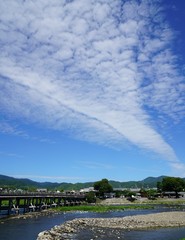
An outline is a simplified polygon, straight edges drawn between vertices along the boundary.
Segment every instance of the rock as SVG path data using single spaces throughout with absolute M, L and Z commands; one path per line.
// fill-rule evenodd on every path
M 97 228 L 103 232 L 103 228 L 120 229 L 125 229 L 129 230 L 138 229 L 144 229 L 160 227 L 176 227 L 185 226 L 185 212 L 179 212 L 171 212 L 159 213 L 143 215 L 131 216 L 120 218 L 87 218 L 75 219 L 71 221 L 68 221 L 62 225 L 57 226 L 53 227 L 50 231 L 46 231 L 39 233 L 37 240 L 53 240 L 68 239 L 72 239 L 68 237 L 69 235 L 87 227 L 89 227 L 93 230 Z

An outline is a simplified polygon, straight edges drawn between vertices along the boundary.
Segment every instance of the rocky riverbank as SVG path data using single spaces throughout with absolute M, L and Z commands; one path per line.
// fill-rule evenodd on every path
M 49 216 L 54 214 L 58 214 L 58 212 L 52 209 L 48 209 L 50 210 L 45 210 L 38 212 L 29 212 L 22 214 L 18 214 L 5 216 L 1 218 L 0 219 L 0 223 L 2 224 L 6 222 L 7 221 L 9 221 L 17 219 L 24 219 L 37 218 L 41 216 Z
M 52 240 L 71 239 L 69 235 L 76 233 L 82 229 L 89 228 L 106 228 L 117 229 L 132 230 L 143 229 L 171 227 L 178 227 L 185 226 L 185 212 L 165 212 L 161 213 L 149 214 L 145 215 L 129 216 L 121 218 L 87 218 L 75 219 L 58 226 L 56 226 L 50 230 L 39 233 L 37 240 Z

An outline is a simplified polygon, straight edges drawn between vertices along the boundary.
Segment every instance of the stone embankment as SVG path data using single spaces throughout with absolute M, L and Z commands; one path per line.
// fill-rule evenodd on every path
M 130 230 L 143 229 L 171 227 L 178 227 L 185 226 L 185 212 L 165 212 L 161 213 L 149 214 L 145 215 L 129 216 L 121 218 L 87 218 L 75 219 L 58 226 L 56 226 L 50 230 L 39 233 L 37 240 L 53 240 L 70 239 L 69 235 L 77 232 L 82 229 L 87 228 L 92 228 L 96 227 L 101 228 L 109 228 Z

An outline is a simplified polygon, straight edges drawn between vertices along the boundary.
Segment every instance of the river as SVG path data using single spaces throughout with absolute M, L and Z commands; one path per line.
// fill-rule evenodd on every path
M 135 215 L 142 214 L 146 214 L 165 211 L 173 211 L 173 208 L 169 208 L 158 206 L 154 209 L 148 210 L 131 210 L 119 211 L 104 213 L 77 212 L 73 213 L 62 213 L 36 217 L 25 219 L 10 219 L 6 221 L 0 223 L 0 239 L 5 240 L 35 240 L 39 232 L 49 229 L 66 221 L 71 220 L 75 218 L 96 217 L 101 217 L 105 218 L 112 217 L 119 217 Z M 88 240 L 92 239 L 105 240 L 113 240 L 115 239 L 132 240 L 178 240 L 185 237 L 185 226 L 180 228 L 169 228 L 153 230 L 127 231 L 123 230 L 97 229 L 93 231 L 89 229 L 86 229 L 77 234 L 71 236 L 71 239 L 76 240 Z

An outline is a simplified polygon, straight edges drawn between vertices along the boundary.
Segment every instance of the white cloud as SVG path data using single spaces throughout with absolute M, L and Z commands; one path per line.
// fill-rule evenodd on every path
M 21 128 L 16 125 L 17 124 L 13 124 L 7 121 L 0 121 L 0 133 L 2 134 L 6 134 L 8 135 L 21 137 L 27 140 L 29 140 L 38 141 L 43 143 L 48 142 L 46 143 L 54 144 L 55 142 L 52 138 L 52 140 L 43 136 L 31 136 L 33 135 L 25 131 L 19 129 Z M 19 155 L 9 153 L 9 154 L 4 153 L 4 155 L 6 155 L 10 157 L 18 156 Z M 3 152 L 0 152 L 0 154 L 3 154 Z
M 87 179 L 80 177 L 61 176 L 53 176 L 43 175 L 45 176 L 39 175 L 25 175 L 19 174 L 21 175 L 11 175 L 12 177 L 19 178 L 26 178 L 31 179 L 35 181 L 40 181 L 44 182 L 44 181 L 61 182 L 66 181 L 71 182 L 83 180 L 83 181 Z
M 0 133 L 19 136 L 26 138 L 29 138 L 28 134 L 21 130 L 20 130 L 15 126 L 13 126 L 7 122 L 3 121 L 0 121 Z
M 184 116 L 184 99 L 182 78 L 177 69 L 175 57 L 170 49 L 172 38 L 172 32 L 163 19 L 158 4 L 153 1 L 125 1 L 113 0 L 108 2 L 103 0 L 46 1 L 33 2 L 28 0 L 23 2 L 14 0 L 8 2 L 2 1 L 0 5 L 1 30 L 0 35 L 2 36 L 0 44 L 2 49 L 0 57 L 0 85 L 3 91 L 0 97 L 0 102 L 2 110 L 33 122 L 43 124 L 48 127 L 60 130 L 66 128 L 71 129 L 74 135 L 88 141 L 93 141 L 106 145 L 120 145 L 126 141 L 137 146 L 154 152 L 171 162 L 179 163 L 174 151 L 152 124 L 155 115 L 150 115 L 146 108 L 153 109 L 159 113 L 165 114 L 177 120 Z
M 83 165 L 83 167 L 93 169 L 102 169 L 111 170 L 115 168 L 116 167 L 109 164 L 107 164 L 96 162 L 92 161 L 94 162 L 88 161 L 81 161 L 77 163 L 81 164 L 79 165 Z
M 180 162 L 181 161 L 176 161 L 178 162 L 173 162 L 170 164 L 173 170 L 173 175 L 180 177 L 184 177 L 185 168 L 185 164 Z
M 0 157 L 2 155 L 3 156 L 13 158 L 11 157 L 16 158 L 22 158 L 24 157 L 15 153 L 10 152 L 6 152 L 0 151 Z

